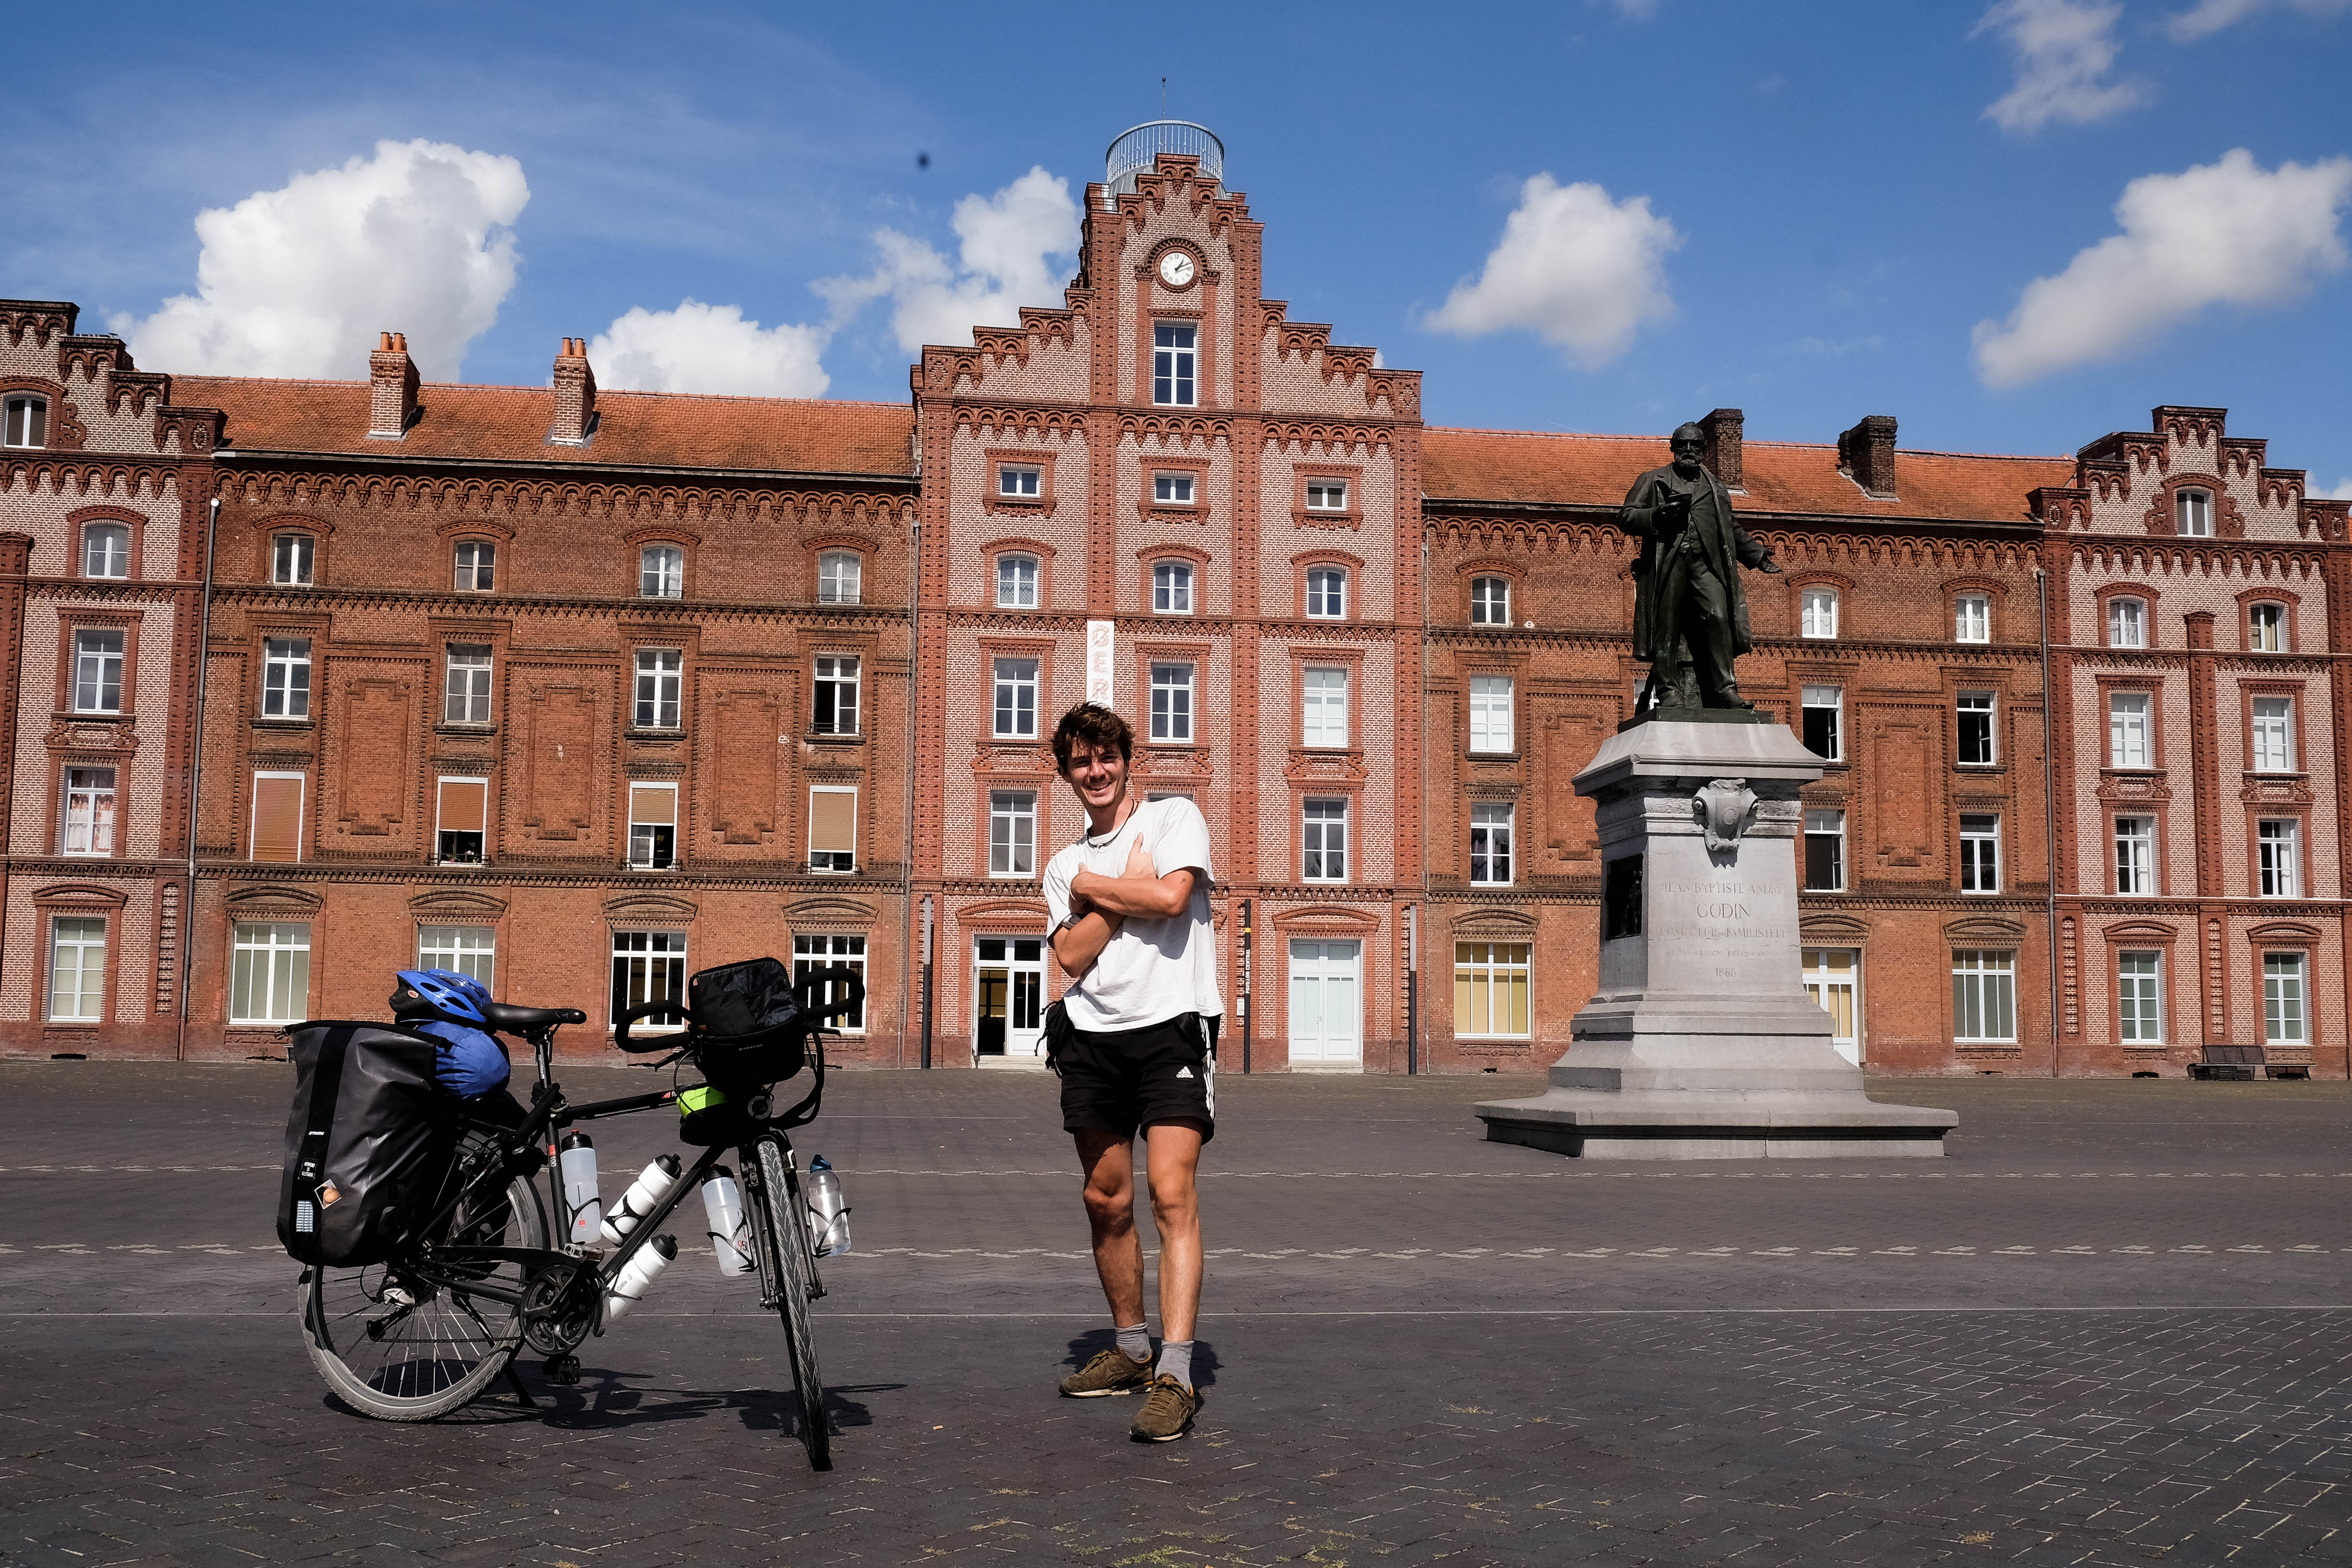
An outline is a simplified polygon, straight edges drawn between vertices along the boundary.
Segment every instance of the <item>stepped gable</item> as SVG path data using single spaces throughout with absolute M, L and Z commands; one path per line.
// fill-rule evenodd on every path
M 591 468 L 604 465 L 912 477 L 912 411 L 902 404 L 596 391 L 593 435 L 583 446 L 550 442 L 557 393 L 542 388 L 427 383 L 418 392 L 419 416 L 396 446 L 370 438 L 370 383 L 179 375 L 174 378 L 175 398 L 221 409 L 228 416 L 224 445 L 243 449 L 397 458 L 410 462 L 446 458 L 522 462 L 553 461 Z
M 2075 461 L 2069 457 L 1999 457 L 1902 450 L 1897 455 L 1901 494 L 1891 498 L 1867 496 L 1839 467 L 1837 445 L 1749 441 L 1744 442 L 1745 490 L 1735 504 L 1739 511 L 2017 523 L 2035 521 L 2027 499 L 2034 488 L 2073 483 Z M 1671 461 L 1664 435 L 1643 437 L 1563 435 L 1429 426 L 1423 434 L 1422 466 L 1424 493 L 1433 500 L 1616 508 L 1639 473 Z

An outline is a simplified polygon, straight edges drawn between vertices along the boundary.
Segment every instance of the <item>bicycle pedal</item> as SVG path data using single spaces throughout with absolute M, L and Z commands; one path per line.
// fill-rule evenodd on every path
M 542 1368 L 543 1375 L 550 1384 L 564 1386 L 575 1386 L 581 1382 L 581 1360 L 575 1355 L 564 1354 L 548 1358 Z

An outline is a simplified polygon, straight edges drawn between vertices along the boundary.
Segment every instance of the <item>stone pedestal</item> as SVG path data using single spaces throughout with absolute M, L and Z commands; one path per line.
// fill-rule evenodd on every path
M 1546 1094 L 1477 1106 L 1490 1138 L 1583 1157 L 1663 1159 L 1940 1155 L 1956 1111 L 1872 1103 L 1863 1091 L 1863 1074 L 1832 1045 L 1832 1020 L 1802 990 L 1795 842 L 1802 832 L 1799 786 L 1821 776 L 1820 762 L 1786 727 L 1728 712 L 1637 722 L 1614 736 L 1574 782 L 1579 794 L 1596 798 L 1604 882 L 1599 992 L 1573 1020 L 1571 1047 L 1551 1068 Z

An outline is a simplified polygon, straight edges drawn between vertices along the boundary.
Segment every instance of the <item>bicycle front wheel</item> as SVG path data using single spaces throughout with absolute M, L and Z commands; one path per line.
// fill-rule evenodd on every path
M 778 1267 L 770 1283 L 778 1299 L 778 1310 L 786 1332 L 802 1415 L 803 1436 L 814 1470 L 830 1469 L 829 1426 L 810 1321 L 811 1237 L 806 1208 L 776 1140 L 763 1138 L 758 1146 L 761 1208 L 770 1240 L 767 1249 Z
M 404 1274 L 398 1262 L 364 1268 L 311 1268 L 302 1280 L 302 1319 L 310 1358 L 333 1393 L 371 1418 L 400 1422 L 432 1420 L 466 1405 L 504 1372 L 521 1342 L 520 1309 L 455 1284 L 430 1285 Z M 542 1205 L 530 1181 L 518 1175 L 501 1188 L 487 1183 L 467 1196 L 452 1220 L 448 1247 L 545 1249 L 550 1244 Z M 519 1295 L 523 1270 L 513 1262 L 462 1266 L 480 1284 Z

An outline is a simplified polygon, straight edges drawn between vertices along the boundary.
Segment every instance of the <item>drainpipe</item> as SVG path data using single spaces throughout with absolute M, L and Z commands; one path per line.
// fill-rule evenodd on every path
M 908 620 L 909 634 L 906 745 L 903 763 L 904 786 L 902 877 L 902 921 L 913 910 L 916 781 L 920 697 L 919 627 L 923 537 L 920 517 L 920 450 L 918 434 L 915 466 L 919 487 L 913 532 L 913 558 Z M 931 1068 L 931 900 L 927 895 L 922 901 L 921 957 L 921 1019 L 920 1068 Z M 905 1021 L 913 1005 L 913 974 L 902 962 L 899 1065 L 904 1066 Z
M 177 1059 L 185 1060 L 185 1034 L 189 1020 L 195 923 L 194 891 L 208 667 L 209 622 L 213 603 L 215 537 L 220 501 L 217 493 L 207 501 L 206 530 L 200 605 L 198 646 L 196 651 L 197 676 L 186 826 L 186 858 L 182 902 L 182 950 L 179 982 L 179 1014 L 175 1048 Z
M 2056 828 L 2053 702 L 2054 699 L 2051 680 L 2049 613 L 2046 571 L 2039 565 L 2034 567 L 2040 623 L 2041 684 L 2042 700 L 2043 756 L 2047 900 L 2047 931 L 2052 1050 L 2049 1077 L 2058 1078 L 2061 1038 L 2060 953 L 2058 944 L 2058 889 L 2059 858 Z

